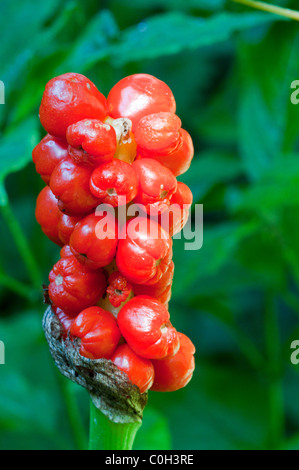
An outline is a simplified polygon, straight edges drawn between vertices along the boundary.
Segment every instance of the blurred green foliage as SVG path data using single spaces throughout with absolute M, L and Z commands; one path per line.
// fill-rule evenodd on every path
M 44 134 L 38 119 L 38 109 L 45 83 L 57 74 L 71 71 L 85 73 L 105 95 L 117 81 L 128 74 L 143 72 L 155 75 L 171 87 L 177 101 L 177 113 L 194 139 L 196 154 L 190 171 L 180 178 L 192 188 L 195 203 L 204 203 L 204 243 L 200 252 L 184 251 L 182 239 L 174 242 L 176 271 L 170 311 L 176 327 L 190 336 L 197 348 L 195 376 L 186 389 L 170 394 L 150 393 L 143 426 L 136 439 L 135 449 L 299 449 L 298 367 L 290 363 L 290 342 L 299 338 L 299 210 L 299 185 L 298 108 L 290 103 L 290 83 L 298 78 L 299 35 L 297 23 L 220 0 L 133 0 L 125 4 L 120 0 L 102 2 L 73 0 L 42 2 L 35 0 L 0 0 L 1 47 L 0 52 L 0 77 L 6 87 L 6 104 L 0 106 L 0 226 L 1 240 L 0 263 L 0 338 L 6 345 L 6 364 L 0 367 L 0 449 L 73 449 L 85 445 L 88 427 L 88 397 L 85 391 L 60 377 L 51 360 L 41 327 L 43 307 L 40 287 L 60 252 L 42 233 L 34 218 L 35 200 L 43 185 L 31 161 L 31 150 Z M 296 0 L 275 3 L 296 9 Z

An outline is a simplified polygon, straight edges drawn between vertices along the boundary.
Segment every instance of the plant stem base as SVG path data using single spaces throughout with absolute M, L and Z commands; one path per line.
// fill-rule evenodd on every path
M 90 411 L 90 433 L 89 450 L 132 450 L 133 444 L 137 432 L 141 425 L 141 423 L 114 423 L 95 407 L 91 400 Z

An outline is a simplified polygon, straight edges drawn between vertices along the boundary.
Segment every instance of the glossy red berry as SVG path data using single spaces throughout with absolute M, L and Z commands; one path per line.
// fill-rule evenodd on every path
M 50 188 L 59 201 L 58 204 L 60 210 L 70 216 L 81 216 L 86 215 L 92 211 L 99 204 L 99 200 L 92 195 L 89 188 L 89 183 L 92 171 L 92 168 L 81 165 L 76 165 L 70 157 L 68 157 L 56 166 L 50 178 Z
M 116 118 L 124 117 L 129 118 L 132 122 L 134 131 L 138 123 L 144 116 L 162 111 L 175 113 L 176 107 L 175 99 L 169 87 L 164 82 L 153 76 L 146 74 L 134 74 L 126 77 L 119 81 L 111 90 L 107 100 L 108 104 L 109 116 Z
M 79 221 L 76 225 L 70 239 L 70 246 L 73 253 L 82 264 L 92 269 L 97 269 L 106 266 L 111 263 L 115 255 L 118 241 L 117 232 L 117 223 L 114 216 L 109 213 L 105 215 L 98 216 L 93 213 Z
M 60 251 L 60 257 L 63 258 L 70 256 L 73 256 L 73 254 L 71 250 L 69 245 L 64 245 Z
M 113 126 L 104 123 L 96 119 L 84 119 L 68 127 L 66 135 L 67 141 L 70 146 L 69 151 L 75 163 L 85 163 L 93 165 L 96 165 L 111 161 L 116 151 L 117 143 L 116 133 Z
M 181 231 L 187 222 L 189 217 L 190 209 L 193 200 L 193 196 L 191 191 L 189 187 L 185 184 L 181 182 L 178 182 L 177 191 L 173 194 L 169 208 L 162 214 L 157 218 L 157 220 L 163 228 L 165 230 L 169 233 L 171 237 Z
M 106 292 L 108 296 L 110 303 L 115 307 L 119 307 L 122 303 L 126 301 L 132 291 L 132 286 L 125 277 L 121 275 L 119 271 L 114 271 L 109 277 L 108 282 L 108 286 Z
M 174 356 L 159 360 L 154 360 L 153 362 L 155 373 L 154 383 L 151 390 L 163 392 L 172 392 L 185 387 L 191 379 L 194 371 L 195 365 L 194 357 L 195 349 L 194 345 L 188 337 L 181 333 L 178 333 L 180 345 L 179 351 Z
M 174 354 L 178 351 L 179 343 L 177 332 L 170 322 L 170 316 L 168 311 L 162 303 L 148 296 L 137 296 L 128 301 L 122 308 L 119 313 L 117 319 L 120 330 L 126 341 L 136 354 L 142 357 L 150 359 L 160 359 Z
M 58 206 L 58 202 L 56 198 L 49 187 L 47 186 L 42 189 L 42 190 L 38 196 L 36 203 L 35 216 L 37 221 L 41 227 L 42 231 L 51 241 L 58 245 L 64 245 L 59 236 L 58 225 L 60 212 Z
M 116 258 L 117 267 L 122 274 L 132 283 L 145 284 L 151 284 L 159 281 L 166 270 L 171 260 L 172 252 L 172 242 L 169 234 L 162 229 L 161 226 L 154 221 L 142 217 L 138 217 L 129 221 L 123 229 L 120 235 Z
M 62 139 L 57 138 L 47 134 L 39 143 L 33 150 L 32 154 L 32 158 L 37 172 L 41 177 L 45 183 L 49 184 L 50 177 L 54 169 L 57 164 L 68 156 L 68 145 L 66 141 Z
M 168 153 L 162 154 L 156 153 L 151 155 L 151 157 L 158 161 L 170 170 L 171 170 L 174 176 L 178 176 L 186 172 L 189 168 L 194 155 L 194 148 L 191 136 L 186 130 L 182 129 L 180 131 L 180 139 L 175 149 Z M 146 157 L 150 156 L 147 152 Z
M 166 271 L 158 282 L 152 285 L 134 284 L 132 286 L 133 291 L 135 295 L 144 295 L 152 297 L 164 304 L 166 304 L 170 301 L 172 284 L 174 272 L 174 265 L 173 261 L 171 261 Z
M 57 226 L 59 238 L 64 245 L 69 245 L 70 238 L 73 231 L 76 225 L 81 219 L 81 217 L 70 216 L 60 211 L 59 212 L 58 217 L 58 221 Z
M 46 130 L 50 134 L 57 137 L 65 137 L 68 126 L 81 120 L 86 118 L 103 120 L 107 115 L 107 103 L 105 97 L 87 77 L 77 73 L 67 73 L 54 78 L 47 83 L 43 96 L 39 112 L 41 124 Z
M 49 285 L 49 296 L 52 302 L 55 306 L 60 308 L 67 313 L 77 313 L 84 309 L 97 303 L 104 293 L 106 288 L 106 278 L 102 270 L 94 271 L 83 265 L 77 260 L 75 256 L 67 256 L 59 260 L 52 269 L 49 275 L 50 284 Z
M 101 200 L 101 202 L 112 205 L 114 207 L 121 205 L 127 204 L 133 200 L 137 193 L 138 180 L 134 168 L 128 163 L 114 158 L 112 161 L 100 166 L 93 171 L 90 181 L 90 189 L 93 195 Z
M 168 154 L 177 148 L 180 140 L 181 121 L 179 117 L 172 113 L 166 112 L 162 112 L 158 113 L 152 114 L 146 116 L 141 119 L 137 126 L 134 134 L 137 145 L 137 149 L 138 153 L 145 157 L 153 157 L 157 154 L 161 155 Z
M 70 329 L 75 318 L 72 314 L 64 312 L 63 310 L 55 306 L 52 306 L 52 309 L 56 315 L 60 322 L 63 331 L 63 335 L 64 339 L 66 338 Z
M 154 379 L 154 369 L 151 361 L 147 359 L 141 357 L 135 354 L 133 350 L 126 344 L 121 344 L 123 345 L 118 346 L 111 358 L 113 362 L 121 371 L 125 372 L 130 380 L 134 384 L 139 388 L 141 393 L 143 393 L 150 389 L 153 383 Z
M 77 337 L 81 339 L 80 354 L 91 359 L 109 358 L 116 348 L 119 342 L 121 335 L 114 316 L 108 311 L 96 306 L 92 306 L 82 311 L 75 319 L 71 327 L 70 332 L 73 337 Z
M 134 202 L 138 204 L 142 204 L 147 212 L 154 215 L 165 211 L 169 207 L 171 198 L 177 188 L 177 182 L 172 172 L 157 161 L 149 158 L 146 158 L 135 161 L 132 165 L 138 177 L 138 191 L 136 196 Z

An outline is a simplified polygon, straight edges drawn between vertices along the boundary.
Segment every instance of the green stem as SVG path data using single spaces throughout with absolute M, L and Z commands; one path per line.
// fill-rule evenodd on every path
M 27 285 L 5 274 L 0 270 L 0 284 L 18 295 L 23 297 L 31 301 L 38 297 L 39 293 L 39 292 L 32 289 L 32 286 Z
M 289 18 L 294 20 L 299 21 L 299 12 L 297 11 L 273 5 L 258 1 L 246 0 L 231 0 L 237 3 L 238 3 L 264 11 L 272 13 Z
M 141 425 L 141 423 L 129 423 L 125 424 L 113 422 L 97 409 L 91 401 L 90 416 L 90 433 L 89 450 L 131 450 L 137 432 Z
M 8 201 L 5 205 L 0 205 L 0 210 L 3 217 L 10 231 L 21 257 L 22 258 L 30 276 L 33 284 L 36 288 L 39 288 L 41 284 L 41 277 L 39 269 L 35 259 L 33 255 L 19 223 L 15 217 L 11 208 Z

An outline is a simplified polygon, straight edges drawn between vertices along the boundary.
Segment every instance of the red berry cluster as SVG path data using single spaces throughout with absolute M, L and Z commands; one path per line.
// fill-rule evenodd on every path
M 46 85 L 40 108 L 40 121 L 47 134 L 33 150 L 33 158 L 36 168 L 46 185 L 37 198 L 36 218 L 44 233 L 55 243 L 61 246 L 61 257 L 50 272 L 48 292 L 52 307 L 60 321 L 66 336 L 80 339 L 80 354 L 92 360 L 102 358 L 111 359 L 143 393 L 149 389 L 160 391 L 173 391 L 185 386 L 191 378 L 194 368 L 194 347 L 191 341 L 172 326 L 168 310 L 174 269 L 172 258 L 172 236 L 180 231 L 186 223 L 192 201 L 192 193 L 187 186 L 175 179 L 189 168 L 193 155 L 193 144 L 190 136 L 181 126 L 172 92 L 165 83 L 150 75 L 138 74 L 124 78 L 113 87 L 106 99 L 89 79 L 77 73 L 68 73 L 50 80 Z M 127 209 L 126 218 L 121 227 L 118 218 L 122 208 Z M 138 215 L 128 213 L 134 203 L 140 210 Z

